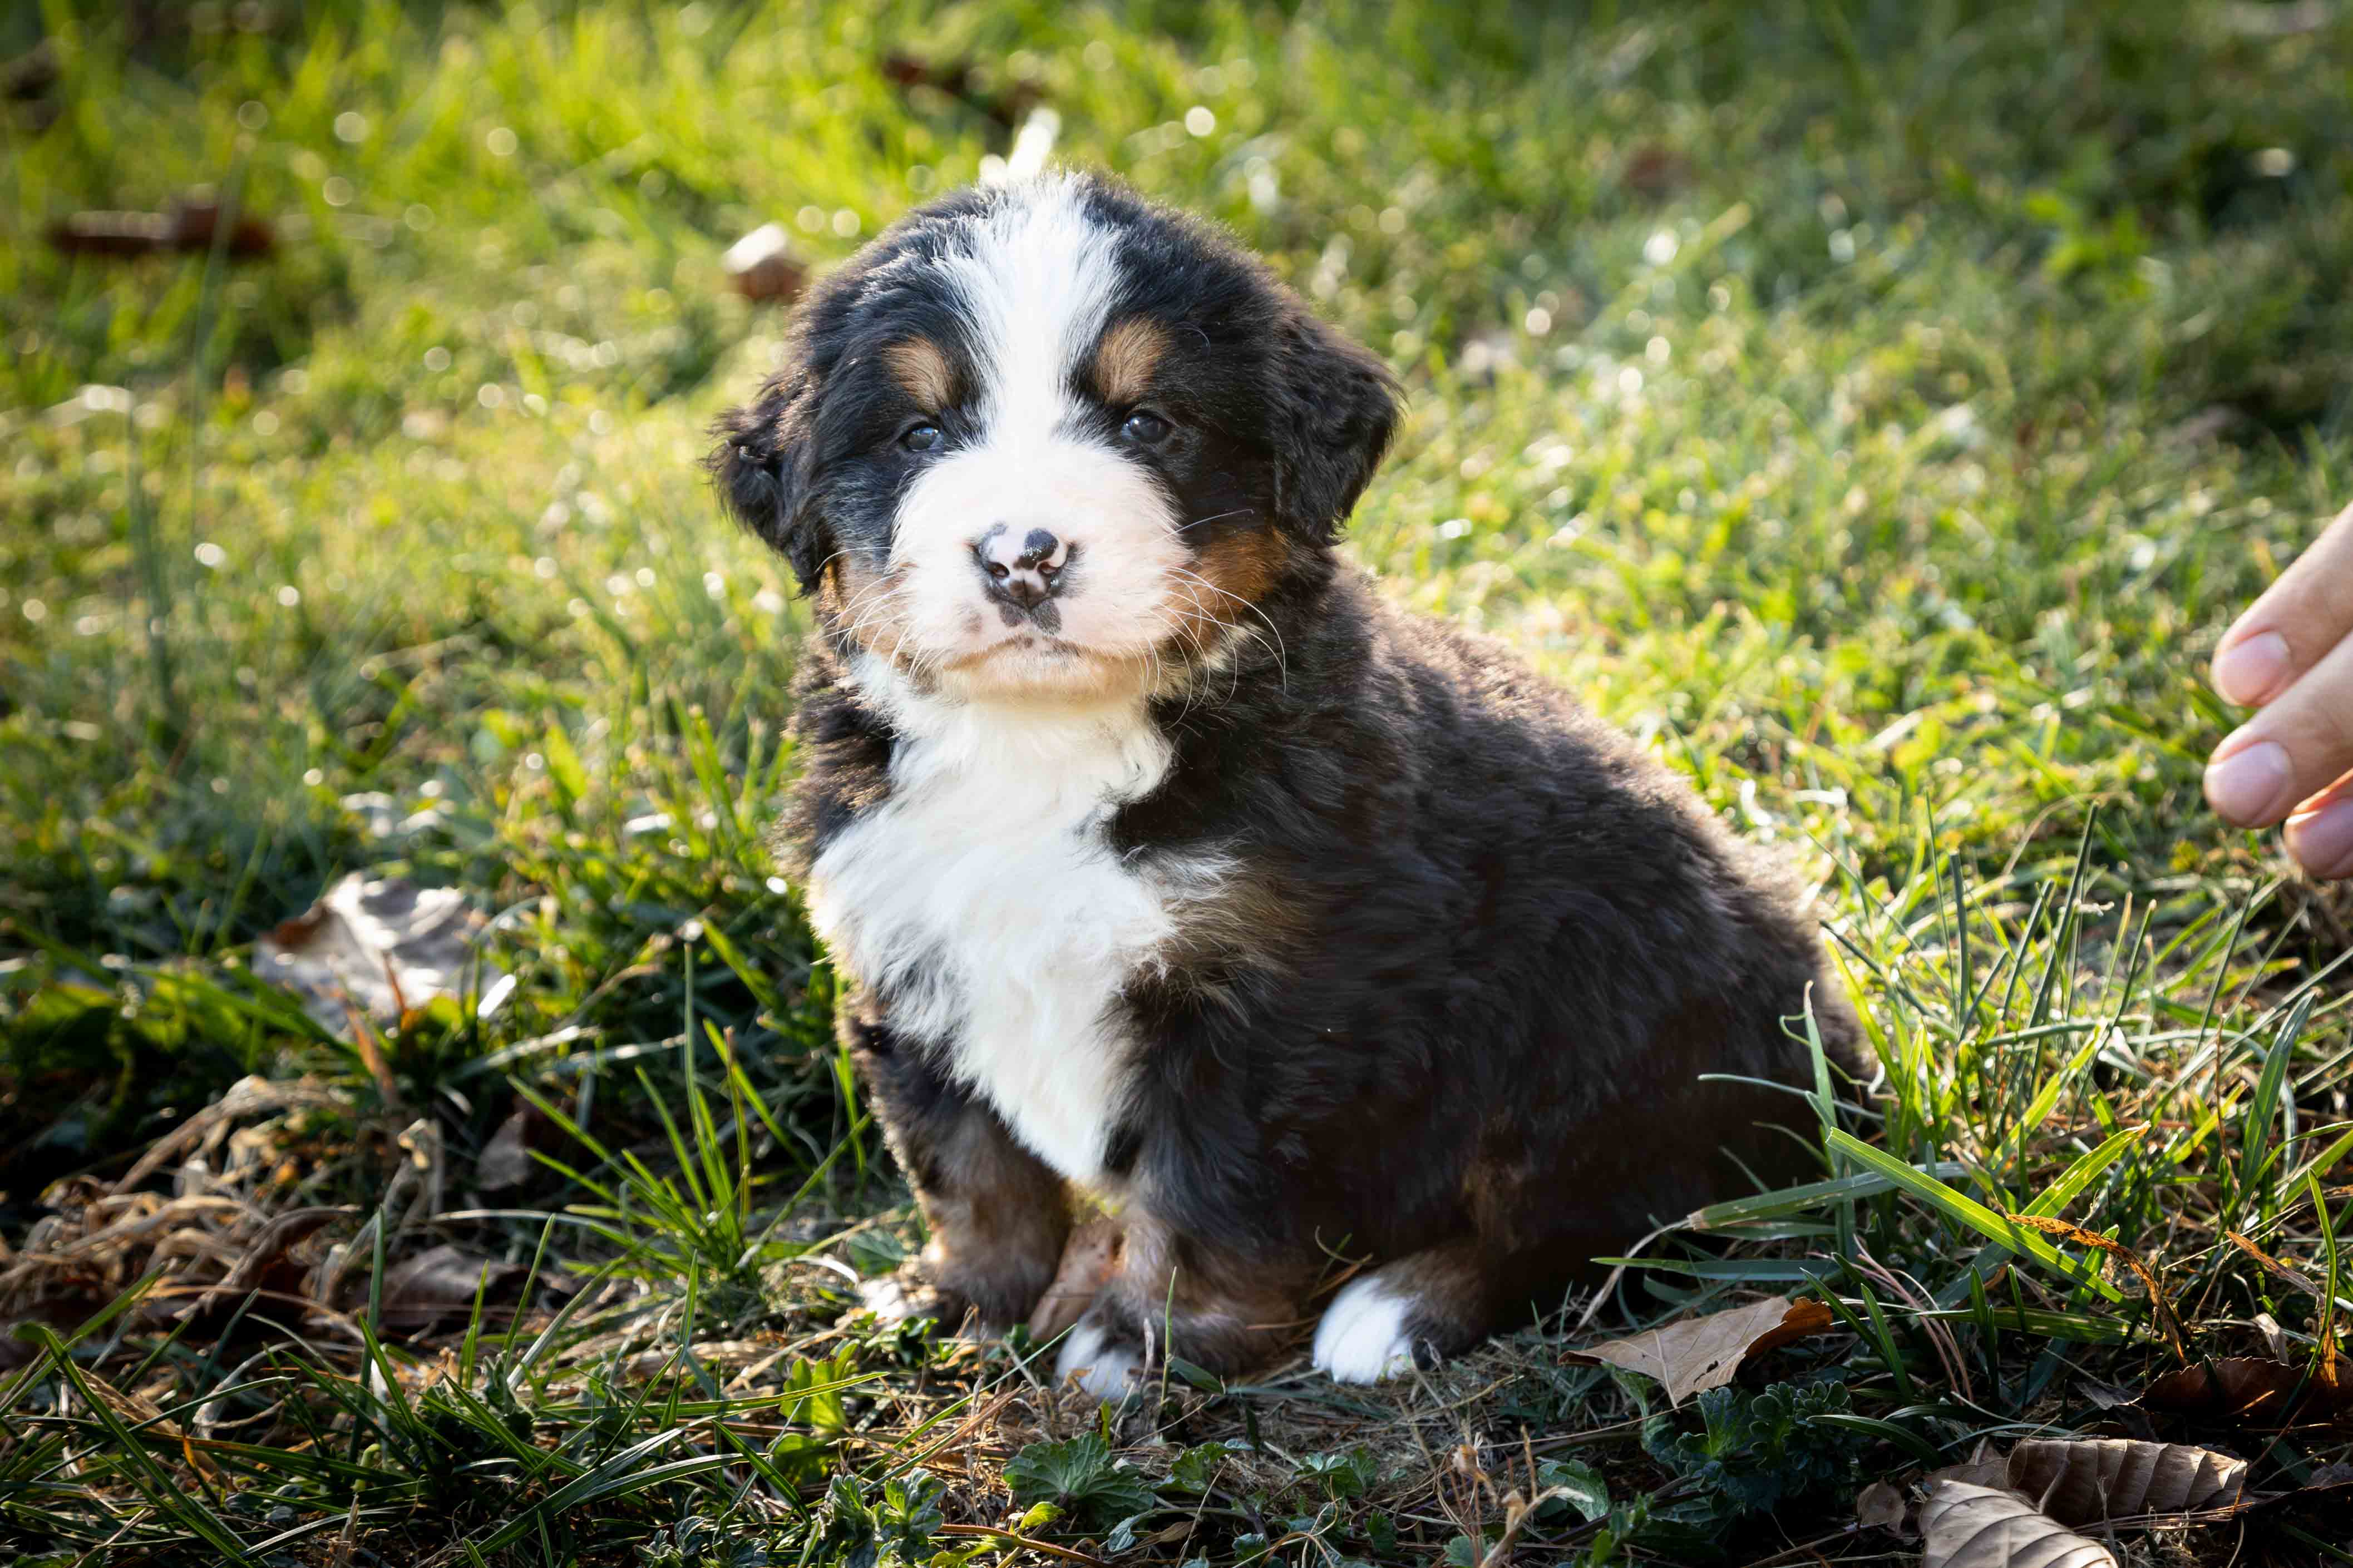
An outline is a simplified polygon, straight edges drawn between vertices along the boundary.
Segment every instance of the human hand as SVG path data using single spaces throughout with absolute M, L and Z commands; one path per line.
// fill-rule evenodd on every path
M 2353 507 L 2348 507 L 2224 635 L 2211 663 L 2211 684 L 2226 700 L 2261 710 L 2217 747 L 2204 774 L 2205 795 L 2219 815 L 2242 827 L 2264 826 L 2285 818 L 2285 846 L 2308 873 L 2322 879 L 2353 876 Z

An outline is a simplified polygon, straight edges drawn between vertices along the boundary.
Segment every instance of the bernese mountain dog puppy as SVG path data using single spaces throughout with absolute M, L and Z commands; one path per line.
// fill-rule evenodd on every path
M 1805 1101 L 1772 1086 L 1812 1083 L 1801 1017 L 1851 1066 L 1858 1027 L 1825 971 L 1814 926 L 1672 774 L 1492 645 L 1391 607 L 1334 549 L 1398 422 L 1393 377 L 1222 235 L 1099 177 L 1067 173 L 950 195 L 901 221 L 820 283 L 799 308 L 782 371 L 721 426 L 712 465 L 726 505 L 787 560 L 820 626 L 797 685 L 801 773 L 782 844 L 845 984 L 839 1026 L 930 1229 L 924 1251 L 868 1298 L 882 1312 L 1069 1328 L 1058 1365 L 1107 1398 L 1168 1356 L 1233 1373 L 1280 1352 L 1330 1279 L 1356 1268 L 1320 1312 L 1313 1363 L 1340 1381 L 1371 1381 L 1464 1349 L 1498 1326 L 1560 1305 L 1567 1287 L 1655 1223 L 1803 1166 Z M 1041 1300 L 1060 1274 L 1080 1299 Z

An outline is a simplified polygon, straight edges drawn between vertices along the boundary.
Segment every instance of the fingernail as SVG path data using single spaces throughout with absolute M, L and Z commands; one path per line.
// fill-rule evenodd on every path
M 2316 811 L 2289 818 L 2285 837 L 2291 853 L 2313 878 L 2331 879 L 2353 876 L 2353 796 L 2338 799 Z
M 2233 645 L 2215 657 L 2211 672 L 2215 689 L 2227 701 L 2242 706 L 2257 705 L 2271 698 L 2289 667 L 2290 649 L 2283 636 L 2274 632 L 2266 632 Z
M 2287 753 L 2280 744 L 2266 740 L 2245 747 L 2210 765 L 2204 775 L 2204 790 L 2209 802 L 2221 816 L 2242 826 L 2258 826 L 2278 819 L 2293 803 L 2291 794 L 2293 769 Z

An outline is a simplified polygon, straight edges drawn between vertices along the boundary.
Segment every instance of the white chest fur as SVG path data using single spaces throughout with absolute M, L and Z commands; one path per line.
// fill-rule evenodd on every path
M 1069 1179 L 1093 1181 L 1122 1094 L 1127 1042 L 1118 1035 L 1115 1005 L 1122 984 L 1168 944 L 1180 902 L 1215 884 L 1216 867 L 1205 864 L 1179 877 L 1123 862 L 1105 841 L 1104 827 L 1117 802 L 1137 798 L 1159 782 L 1169 763 L 1166 745 L 1135 708 L 1068 713 L 948 705 L 912 699 L 899 687 L 892 705 L 902 730 L 889 798 L 830 842 L 814 865 L 808 907 L 838 963 L 890 999 L 892 1027 L 912 1042 L 944 1050 L 952 1071 L 987 1098 L 1025 1144 Z

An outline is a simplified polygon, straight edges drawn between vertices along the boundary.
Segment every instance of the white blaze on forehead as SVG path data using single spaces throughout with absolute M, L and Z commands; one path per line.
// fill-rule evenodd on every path
M 1085 215 L 1081 186 L 1067 175 L 1051 175 L 1009 189 L 986 214 L 965 220 L 967 248 L 941 263 L 964 304 L 973 333 L 980 426 L 995 440 L 1023 440 L 1050 436 L 1071 411 L 1075 371 L 1092 352 L 1105 326 L 1120 278 L 1111 233 Z

